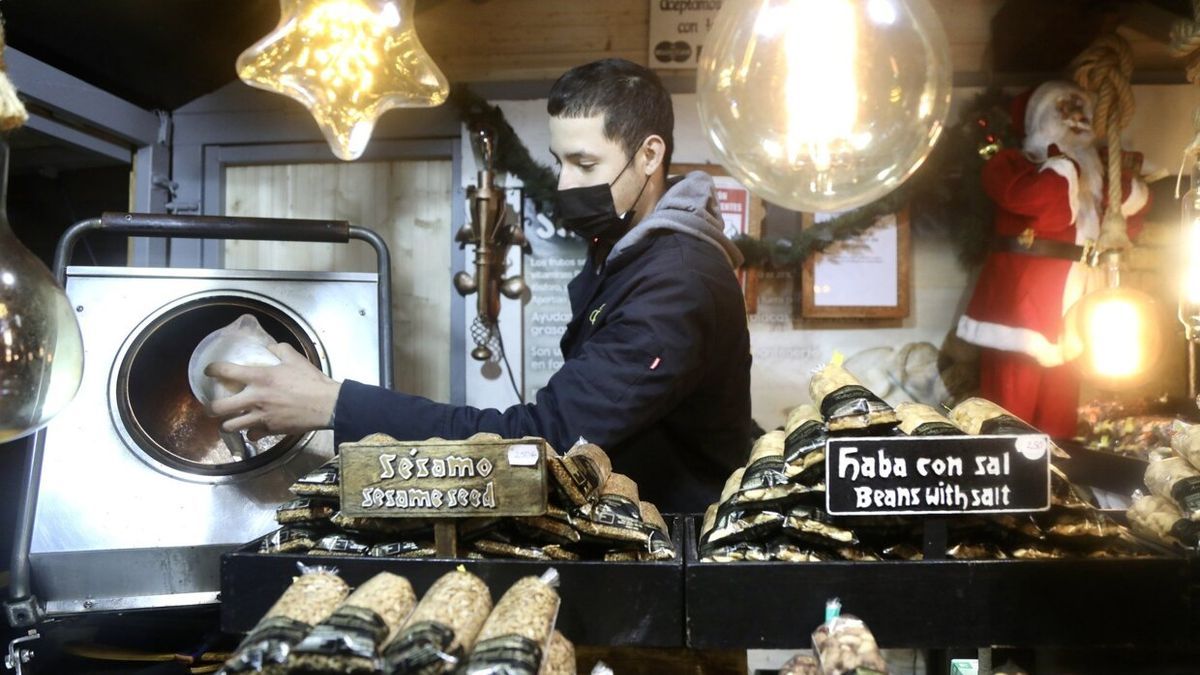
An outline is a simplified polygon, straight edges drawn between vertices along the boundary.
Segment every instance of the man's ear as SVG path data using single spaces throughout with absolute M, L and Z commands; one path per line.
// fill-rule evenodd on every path
M 646 138 L 638 152 L 644 157 L 643 168 L 643 173 L 647 176 L 652 176 L 662 165 L 665 158 L 665 153 L 666 149 L 665 142 L 662 137 L 656 134 L 652 134 Z M 667 174 L 664 169 L 664 176 Z

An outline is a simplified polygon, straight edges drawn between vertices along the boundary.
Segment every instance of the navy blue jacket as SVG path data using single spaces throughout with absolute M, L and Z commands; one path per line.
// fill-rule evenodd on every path
M 335 414 L 335 440 L 339 443 L 380 431 L 399 439 L 464 438 L 482 430 L 510 438 L 535 435 L 546 439 L 560 452 L 566 452 L 580 437 L 598 445 L 609 453 L 615 470 L 637 481 L 642 499 L 656 503 L 663 512 L 699 512 L 716 500 L 727 476 L 747 459 L 750 436 L 750 351 L 743 297 L 731 264 L 741 258 L 721 233 L 710 177 L 696 172 L 672 185 L 652 213 L 621 239 L 601 265 L 590 259 L 568 286 L 573 316 L 561 341 L 564 365 L 537 394 L 535 403 L 512 406 L 505 411 L 448 405 L 351 381 L 343 383 Z

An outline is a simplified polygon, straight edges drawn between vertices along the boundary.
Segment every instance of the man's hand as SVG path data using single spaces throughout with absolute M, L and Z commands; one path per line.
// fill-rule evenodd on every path
M 342 384 L 328 377 L 285 342 L 268 347 L 281 361 L 280 365 L 265 367 L 242 366 L 226 362 L 212 363 L 205 370 L 206 375 L 245 384 L 245 388 L 235 395 L 213 401 L 210 406 L 213 414 L 226 419 L 221 425 L 224 431 L 248 430 L 273 434 L 293 434 L 329 427 Z

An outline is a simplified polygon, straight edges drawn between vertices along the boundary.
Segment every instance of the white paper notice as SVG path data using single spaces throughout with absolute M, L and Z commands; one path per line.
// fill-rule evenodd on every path
M 899 301 L 898 284 L 898 229 L 895 215 L 889 215 L 878 220 L 877 224 L 858 238 L 835 244 L 815 257 L 813 269 L 813 297 L 816 306 L 896 307 Z

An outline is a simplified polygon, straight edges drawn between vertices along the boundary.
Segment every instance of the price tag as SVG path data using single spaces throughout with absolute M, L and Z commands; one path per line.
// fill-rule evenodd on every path
M 508 461 L 511 466 L 516 467 L 532 467 L 537 465 L 542 456 L 542 451 L 539 446 L 530 444 L 517 444 L 510 447 L 508 451 Z

